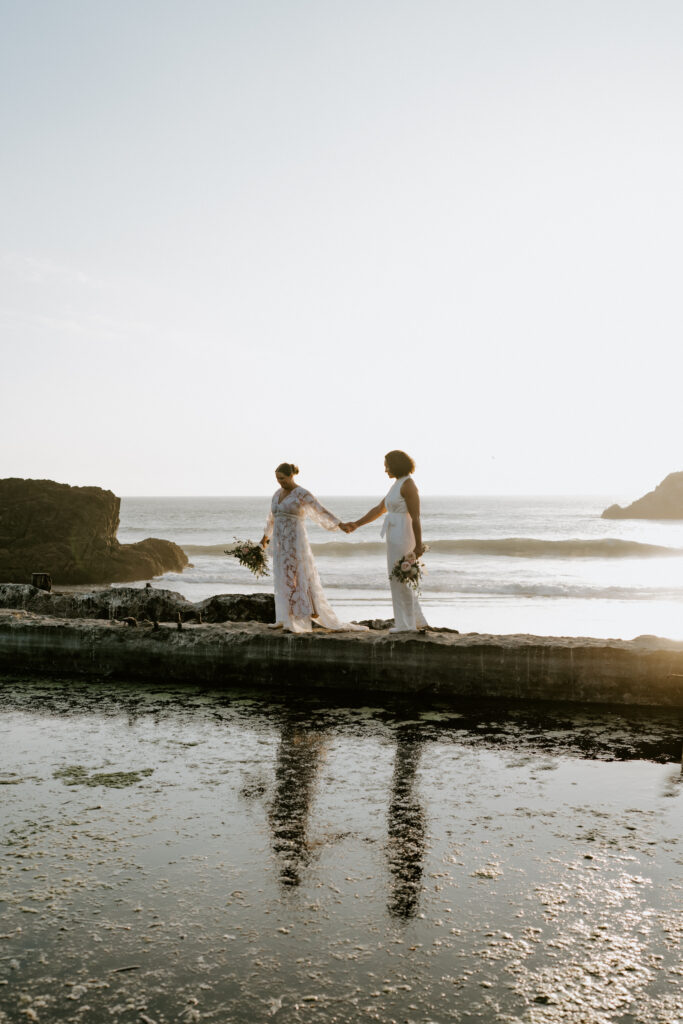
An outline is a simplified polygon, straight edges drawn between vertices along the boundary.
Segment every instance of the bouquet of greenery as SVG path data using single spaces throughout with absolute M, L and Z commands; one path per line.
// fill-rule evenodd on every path
M 393 568 L 390 574 L 390 578 L 397 579 L 398 581 L 414 590 L 417 595 L 420 595 L 422 578 L 425 572 L 424 564 L 416 558 L 414 554 L 410 553 L 398 559 Z
M 248 568 L 257 578 L 269 575 L 265 549 L 259 544 L 255 544 L 251 540 L 241 541 L 235 538 L 237 542 L 235 546 L 225 550 L 225 553 L 235 556 L 240 564 Z

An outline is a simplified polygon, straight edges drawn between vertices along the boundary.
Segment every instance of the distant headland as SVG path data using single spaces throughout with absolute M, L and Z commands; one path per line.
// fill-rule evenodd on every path
M 683 472 L 675 472 L 668 475 L 653 491 L 649 492 L 626 507 L 615 504 L 602 511 L 602 519 L 623 519 L 630 518 L 653 519 L 666 519 L 683 520 Z

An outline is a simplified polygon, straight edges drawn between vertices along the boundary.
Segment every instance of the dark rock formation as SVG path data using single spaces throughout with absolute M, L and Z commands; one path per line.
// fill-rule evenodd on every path
M 176 623 L 179 613 L 183 622 L 221 623 L 226 622 L 248 622 L 271 623 L 275 621 L 274 595 L 270 594 L 233 594 L 215 595 L 195 604 L 174 591 L 152 588 L 119 587 L 90 591 L 47 592 L 28 584 L 0 583 L 0 609 L 21 609 L 37 614 L 69 619 L 94 619 L 123 620 L 130 617 L 140 620 Z M 373 619 L 360 622 L 376 632 L 393 627 L 394 619 Z
M 30 580 L 32 572 L 48 572 L 55 584 L 71 584 L 125 582 L 149 578 L 171 571 L 181 572 L 189 562 L 182 548 L 169 541 L 151 538 L 132 544 L 121 545 L 116 536 L 119 524 L 120 499 L 110 491 L 95 487 L 73 487 L 47 480 L 0 479 L 0 581 L 23 582 Z
M 263 623 L 273 623 L 275 619 L 275 609 L 274 596 L 270 594 L 264 594 L 238 595 L 215 595 L 192 606 L 201 616 L 201 620 L 206 623 L 217 623 L 230 621 L 237 622 L 253 621 Z
M 648 519 L 683 519 L 683 472 L 676 472 L 670 474 L 653 490 L 625 508 L 615 504 L 603 511 L 602 518 L 609 519 L 641 518 Z
M 22 609 L 38 614 L 71 619 L 133 619 L 177 623 L 178 613 L 185 622 L 199 621 L 210 623 L 254 621 L 264 623 L 274 622 L 274 599 L 272 594 L 236 595 L 217 595 L 195 604 L 175 592 L 166 589 L 120 587 L 88 592 L 46 592 L 27 584 L 0 584 L 0 608 Z

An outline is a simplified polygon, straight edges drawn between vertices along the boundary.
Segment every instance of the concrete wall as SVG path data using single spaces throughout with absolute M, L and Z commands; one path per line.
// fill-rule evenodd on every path
M 171 625 L 130 627 L 120 622 L 57 619 L 19 611 L 0 611 L 0 672 L 68 677 L 109 678 L 197 683 L 224 686 L 249 684 L 308 690 L 353 690 L 369 697 L 374 693 L 419 694 L 652 705 L 683 707 L 683 643 L 648 638 L 632 641 L 467 634 L 394 635 L 386 633 L 289 635 L 256 623 L 227 623 L 219 625 L 185 625 L 181 632 Z

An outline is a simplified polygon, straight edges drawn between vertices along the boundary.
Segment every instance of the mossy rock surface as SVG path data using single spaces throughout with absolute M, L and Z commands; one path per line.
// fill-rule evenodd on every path
M 92 787 L 103 786 L 107 788 L 120 789 L 135 785 L 153 773 L 153 769 L 141 769 L 124 772 L 97 772 L 90 774 L 88 769 L 80 765 L 70 765 L 53 772 L 53 778 L 62 779 L 67 786 L 83 785 Z

